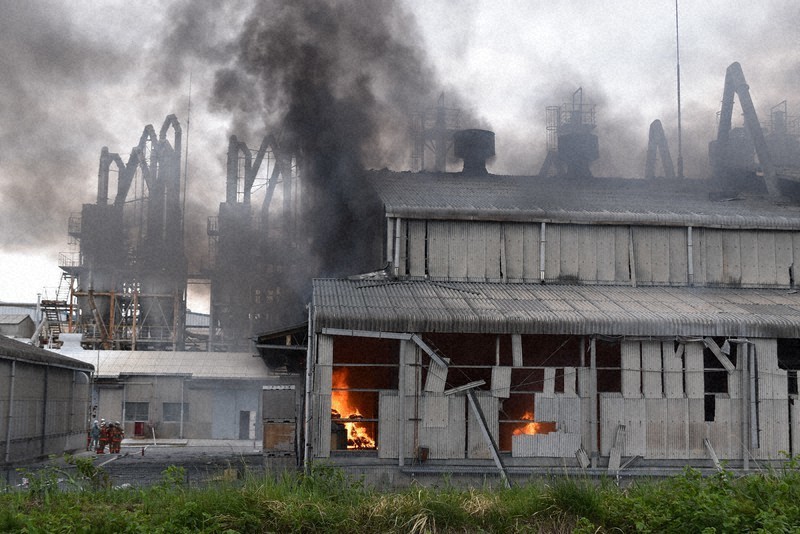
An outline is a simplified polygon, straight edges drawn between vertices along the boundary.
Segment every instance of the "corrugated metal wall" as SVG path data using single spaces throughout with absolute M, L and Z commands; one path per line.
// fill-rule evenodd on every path
M 547 281 L 567 280 L 594 283 L 632 283 L 631 266 L 637 285 L 687 285 L 689 281 L 687 227 L 553 224 L 548 222 L 545 233 L 545 277 Z M 401 225 L 401 274 L 455 280 L 530 282 L 540 280 L 541 223 L 503 223 L 464 221 L 425 221 L 409 220 Z M 705 228 L 693 228 L 692 248 L 694 285 L 729 285 L 739 287 L 790 287 L 790 266 L 800 265 L 800 232 Z

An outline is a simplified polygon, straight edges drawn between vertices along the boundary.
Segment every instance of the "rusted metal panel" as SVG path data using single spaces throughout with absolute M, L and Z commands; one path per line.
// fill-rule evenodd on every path
M 416 277 L 426 275 L 426 250 L 427 232 L 426 234 L 427 225 L 427 221 L 409 220 L 407 223 L 407 249 L 409 270 L 409 274 Z
M 442 428 L 436 428 L 421 426 L 419 434 L 419 446 L 428 448 L 430 459 L 451 459 L 464 457 L 466 429 L 465 397 L 461 395 L 452 395 L 447 397 L 449 418 L 447 426 Z
M 506 262 L 505 273 L 508 279 L 512 281 L 522 281 L 525 277 L 524 267 L 525 259 L 524 236 L 523 224 L 518 223 L 506 223 L 501 226 L 504 233 L 505 253 Z
M 775 237 L 773 232 L 757 232 L 757 260 L 759 279 L 759 284 L 764 285 L 777 285 L 776 259 L 776 250 Z
M 659 398 L 663 396 L 662 385 L 662 364 L 661 343 L 657 341 L 642 341 L 642 348 L 643 391 L 645 398 Z
M 614 227 L 600 226 L 602 227 L 595 227 L 594 231 L 596 242 L 596 280 L 600 283 L 610 283 L 616 280 L 615 271 L 616 273 L 616 236 Z
M 507 398 L 510 396 L 511 374 L 512 368 L 505 366 L 492 366 L 491 389 L 491 393 L 494 397 L 503 398 Z
M 693 399 L 703 399 L 704 395 L 704 367 L 703 352 L 704 344 L 697 342 L 685 343 L 685 353 L 684 357 L 685 373 L 685 379 L 686 397 Z
M 275 453 L 296 454 L 296 421 L 288 422 L 273 422 L 265 421 L 263 424 L 263 451 L 266 453 Z
M 688 283 L 688 244 L 687 231 L 686 227 L 672 227 L 669 232 L 669 281 L 671 285 L 684 285 Z
M 676 342 L 669 341 L 662 344 L 662 351 L 664 366 L 664 380 L 665 396 L 669 398 L 682 398 L 684 394 L 683 387 L 683 356 L 685 344 L 677 344 L 678 348 L 676 352 L 675 348 Z
M 473 410 L 469 410 L 468 421 L 468 442 L 467 457 L 486 459 L 492 458 L 492 454 L 481 429 L 478 421 Z M 499 432 L 499 399 L 492 396 L 488 392 L 476 391 L 475 394 L 479 405 L 484 415 L 489 432 L 497 444 Z
M 621 354 L 622 396 L 628 398 L 637 398 L 641 397 L 641 365 L 640 342 L 636 341 L 621 341 Z

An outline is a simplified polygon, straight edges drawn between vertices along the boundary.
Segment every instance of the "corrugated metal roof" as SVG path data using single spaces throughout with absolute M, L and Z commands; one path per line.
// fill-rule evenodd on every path
M 384 205 L 387 216 L 410 218 L 511 221 L 540 221 L 565 223 L 691 225 L 710 227 L 800 229 L 800 207 L 757 196 L 731 198 L 722 196 L 705 180 L 656 180 L 601 178 L 578 180 L 509 176 L 466 177 L 456 174 L 396 173 L 375 170 L 371 175 L 371 182 Z
M 0 335 L 0 359 L 13 359 L 38 364 L 53 365 L 66 368 L 85 371 L 90 371 L 94 369 L 92 365 L 79 360 L 68 357 L 13 339 Z
M 116 378 L 122 375 L 190 375 L 196 379 L 260 379 L 273 376 L 261 358 L 251 353 L 207 352 L 138 351 L 84 350 L 79 346 L 80 334 L 61 334 L 65 342 L 60 351 L 67 356 L 96 366 L 97 376 L 101 378 Z
M 800 338 L 800 292 L 775 289 L 599 286 L 411 281 L 376 282 L 352 280 L 319 279 L 314 281 L 313 293 L 314 325 L 316 332 L 326 327 L 391 332 L 442 332 L 546 334 L 592 334 L 638 336 L 733 336 L 773 338 L 777 337 Z
M 13 325 L 18 325 L 24 321 L 29 319 L 32 323 L 33 321 L 30 315 L 26 314 L 0 314 L 0 324 Z

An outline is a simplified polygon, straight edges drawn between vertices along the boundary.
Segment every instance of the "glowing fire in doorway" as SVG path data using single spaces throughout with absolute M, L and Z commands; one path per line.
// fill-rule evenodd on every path
M 513 435 L 519 435 L 524 434 L 531 435 L 539 433 L 542 433 L 542 424 L 533 421 L 534 419 L 534 414 L 531 412 L 527 412 L 520 418 L 524 420 L 531 421 L 530 423 L 520 423 L 518 427 L 513 430 Z
M 334 425 L 341 424 L 346 429 L 347 443 L 347 449 L 376 449 L 375 439 L 370 433 L 366 425 L 357 421 L 364 418 L 355 401 L 355 395 L 345 389 L 350 387 L 348 383 L 348 370 L 344 368 L 334 368 L 332 377 L 331 414 Z

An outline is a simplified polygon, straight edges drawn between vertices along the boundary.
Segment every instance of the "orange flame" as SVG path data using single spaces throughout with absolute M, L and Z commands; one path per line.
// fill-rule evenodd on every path
M 333 370 L 332 380 L 331 413 L 332 418 L 343 420 L 355 420 L 363 418 L 358 407 L 353 405 L 349 391 L 341 390 L 348 387 L 348 370 L 344 368 L 337 368 Z M 365 425 L 357 422 L 347 422 L 341 421 L 347 432 L 347 449 L 376 449 L 376 442 L 369 432 Z
M 541 424 L 533 421 L 535 415 L 531 412 L 526 412 L 520 419 L 532 421 L 529 423 L 520 423 L 518 427 L 513 430 L 513 435 L 519 435 L 524 434 L 531 435 L 539 433 L 541 429 Z

